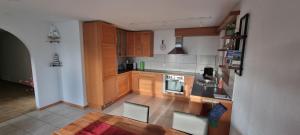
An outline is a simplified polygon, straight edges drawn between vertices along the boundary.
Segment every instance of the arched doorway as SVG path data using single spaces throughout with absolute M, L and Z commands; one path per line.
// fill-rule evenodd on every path
M 0 63 L 1 61 L 0 68 L 0 123 L 7 120 L 11 119 L 30 111 L 36 109 L 35 97 L 35 93 L 33 83 L 32 69 L 31 62 L 30 53 L 25 45 L 22 41 L 12 34 L 4 30 L 0 29 Z

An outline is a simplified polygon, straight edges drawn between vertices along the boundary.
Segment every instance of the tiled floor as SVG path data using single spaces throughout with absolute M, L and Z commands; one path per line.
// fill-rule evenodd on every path
M 50 135 L 54 131 L 68 124 L 77 119 L 86 113 L 92 111 L 97 111 L 90 109 L 80 109 L 76 108 L 63 104 L 58 105 L 54 106 L 41 111 L 34 111 L 13 119 L 0 124 L 0 135 Z M 121 116 L 123 109 L 123 102 L 126 101 L 137 103 L 150 106 L 150 123 L 160 125 L 166 127 L 171 127 L 172 119 L 172 113 L 175 111 L 183 111 L 189 109 L 189 102 L 183 101 L 179 101 L 172 99 L 164 99 L 138 95 L 134 94 L 129 94 L 104 110 L 103 109 L 103 113 L 105 113 L 113 115 L 117 115 Z
M 87 112 L 91 111 L 91 109 L 78 109 L 64 104 L 61 104 L 57 105 L 41 111 L 37 110 L 18 117 L 2 123 L 0 123 L 0 135 L 49 135 L 54 131 L 64 126 L 77 119 L 83 115 Z

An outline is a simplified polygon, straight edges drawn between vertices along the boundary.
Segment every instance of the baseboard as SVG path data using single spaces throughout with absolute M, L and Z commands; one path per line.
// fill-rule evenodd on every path
M 62 103 L 64 103 L 70 106 L 75 107 L 80 109 L 84 109 L 87 108 L 87 105 L 83 106 L 71 103 L 66 101 L 62 101 Z
M 84 106 L 83 106 L 75 104 L 65 101 L 61 100 L 62 101 L 58 101 L 49 105 L 39 108 L 39 110 L 44 110 L 50 107 L 63 103 L 70 106 L 81 109 L 85 109 L 87 106 L 88 105 Z
M 43 110 L 56 105 L 64 102 L 60 101 L 57 101 L 57 102 L 47 105 L 43 107 L 39 108 L 39 110 Z

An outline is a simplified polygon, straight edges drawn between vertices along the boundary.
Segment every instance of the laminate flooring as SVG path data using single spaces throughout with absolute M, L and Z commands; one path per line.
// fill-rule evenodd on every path
M 18 84 L 5 81 L 0 81 L 0 122 L 3 122 L 21 115 L 34 110 L 36 110 L 34 93 L 27 89 L 31 89 L 29 87 Z

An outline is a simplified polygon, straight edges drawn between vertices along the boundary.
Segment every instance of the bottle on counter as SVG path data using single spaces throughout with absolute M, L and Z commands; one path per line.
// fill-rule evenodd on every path
M 218 82 L 218 87 L 219 89 L 223 89 L 223 80 L 221 76 Z
M 145 62 L 144 61 L 140 61 L 140 70 L 144 70 L 145 64 Z
M 133 70 L 137 70 L 137 63 L 135 61 L 133 64 Z

